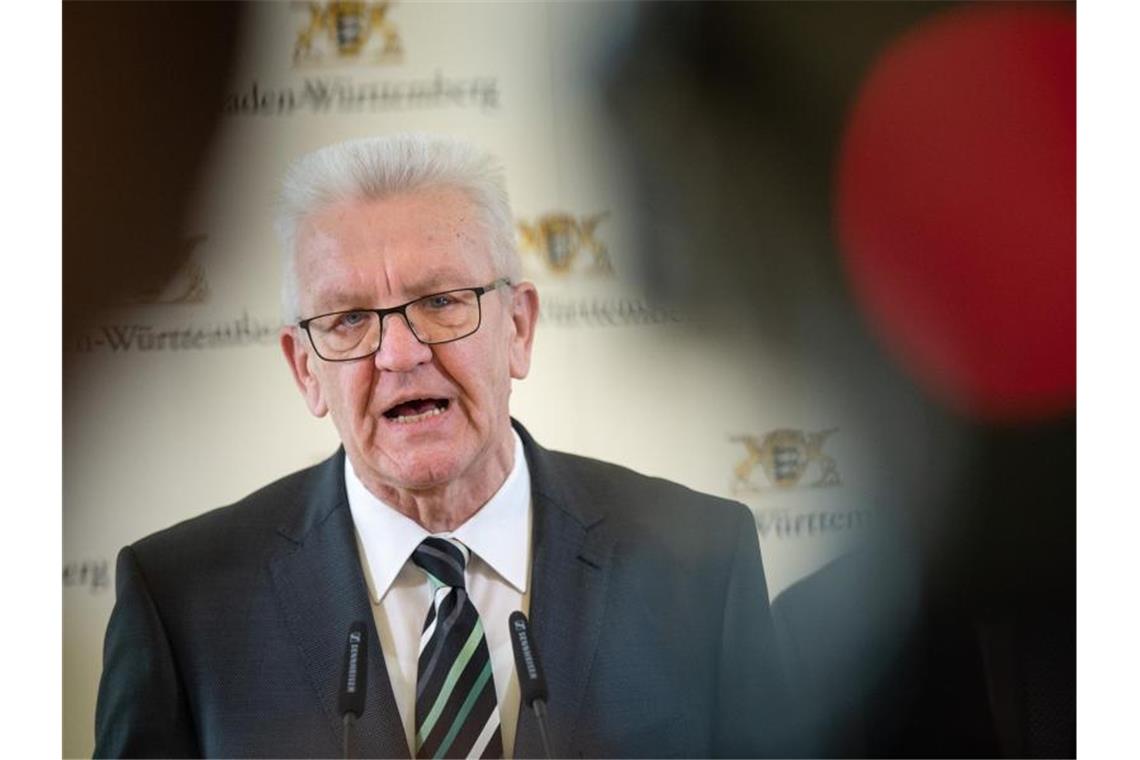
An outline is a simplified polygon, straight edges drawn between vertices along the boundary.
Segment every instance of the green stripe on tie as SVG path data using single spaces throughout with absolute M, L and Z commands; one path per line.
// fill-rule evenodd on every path
M 462 727 L 467 716 L 470 712 L 491 675 L 491 663 L 489 659 L 483 670 L 460 709 L 448 733 L 433 758 L 443 758 Z
M 424 720 L 416 735 L 416 745 L 417 751 L 422 747 L 443 710 L 455 685 L 483 637 L 483 629 L 481 620 L 477 619 L 470 635 L 452 666 L 443 684 L 432 708 Z

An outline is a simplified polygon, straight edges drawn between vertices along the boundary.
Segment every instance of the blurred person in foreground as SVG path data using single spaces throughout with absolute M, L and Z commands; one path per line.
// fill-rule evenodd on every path
M 120 552 L 96 718 L 97 756 L 339 756 L 342 734 L 338 695 L 346 635 L 354 621 L 367 622 L 367 698 L 357 729 L 360 756 L 522 757 L 542 753 L 538 724 L 521 703 L 506 621 L 513 610 L 528 612 L 547 681 L 550 746 L 554 756 L 746 756 L 783 752 L 776 738 L 784 697 L 755 526 L 745 507 L 601 462 L 543 449 L 509 413 L 510 385 L 528 374 L 538 310 L 536 286 L 521 279 L 502 173 L 493 159 L 460 142 L 420 135 L 340 143 L 301 158 L 286 178 L 278 226 L 286 252 L 282 349 L 310 413 L 330 416 L 344 446 L 325 462 L 277 481 L 239 501 L 138 541 Z
M 874 510 L 874 523 L 844 554 L 777 593 L 771 604 L 806 755 L 819 757 L 1073 757 L 1076 753 L 1076 6 L 1071 3 L 676 3 L 644 4 L 607 66 L 606 100 L 643 231 L 643 276 L 651 297 L 669 299 L 700 322 L 702 338 L 744 353 L 759 348 L 792 370 L 812 414 L 827 414 L 863 454 L 861 487 L 835 491 L 837 503 Z M 755 404 L 763 415 L 795 413 L 772 406 L 761 386 Z

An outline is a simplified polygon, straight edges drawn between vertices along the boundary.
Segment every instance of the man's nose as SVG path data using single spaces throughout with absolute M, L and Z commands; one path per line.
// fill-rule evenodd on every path
M 421 364 L 429 362 L 433 356 L 431 347 L 419 341 L 412 331 L 404 316 L 398 313 L 385 315 L 381 328 L 381 343 L 376 355 L 377 367 L 384 370 L 401 372 L 408 371 Z

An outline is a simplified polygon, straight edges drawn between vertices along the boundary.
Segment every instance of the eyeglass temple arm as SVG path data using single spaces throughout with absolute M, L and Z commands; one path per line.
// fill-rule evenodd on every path
M 508 286 L 512 284 L 509 277 L 502 277 L 485 286 L 472 289 L 480 296 L 503 286 Z

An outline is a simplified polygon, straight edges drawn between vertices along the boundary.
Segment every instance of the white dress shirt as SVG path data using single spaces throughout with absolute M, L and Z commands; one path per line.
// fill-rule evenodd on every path
M 494 683 L 499 706 L 504 757 L 512 758 L 520 697 L 507 623 L 509 614 L 517 609 L 528 613 L 531 552 L 531 500 L 530 477 L 520 437 L 512 430 L 515 442 L 514 467 L 499 489 L 483 507 L 452 533 L 433 534 L 375 497 L 360 481 L 347 458 L 345 469 L 346 489 L 387 671 L 412 758 L 414 754 L 414 712 L 420 634 L 433 597 L 426 574 L 411 562 L 412 551 L 429 535 L 454 538 L 467 546 L 472 554 L 464 573 L 468 594 L 482 620 L 491 660 Z

